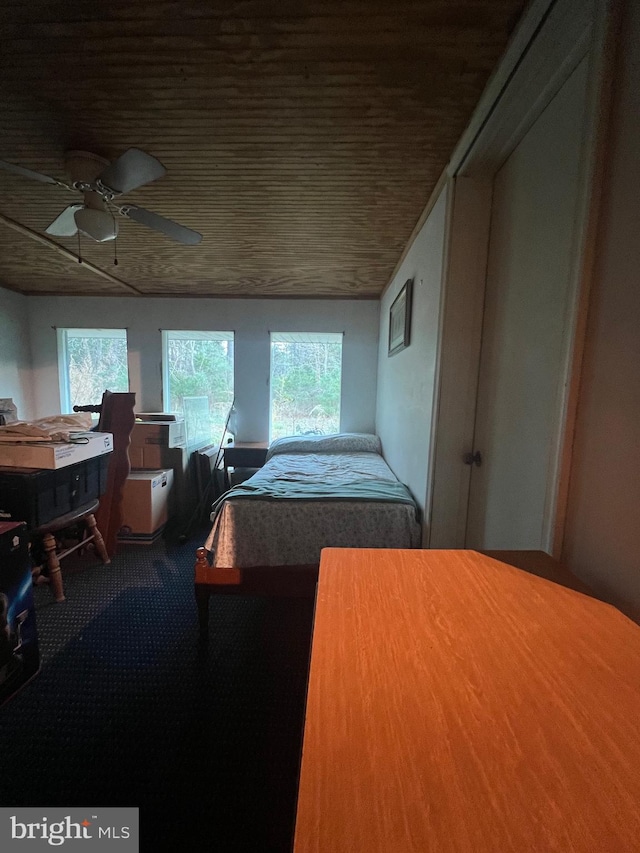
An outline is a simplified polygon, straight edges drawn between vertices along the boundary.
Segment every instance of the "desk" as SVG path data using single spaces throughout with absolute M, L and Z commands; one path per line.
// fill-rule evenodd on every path
M 321 561 L 312 647 L 294 853 L 429 853 L 595 853 L 633 853 L 640 837 L 640 627 L 602 601 L 473 551 L 325 549 Z
M 52 592 L 58 602 L 65 599 L 59 560 L 68 554 L 93 542 L 98 554 L 104 563 L 110 562 L 105 545 L 94 515 L 99 509 L 99 499 L 106 490 L 112 453 L 97 456 L 59 469 L 34 469 L 10 467 L 0 467 L 0 515 L 15 521 L 24 521 L 29 529 L 34 545 L 42 539 L 43 552 L 40 556 L 42 563 L 47 562 Z M 70 548 L 58 548 L 55 534 L 79 522 L 83 531 L 83 537 L 77 546 Z M 40 565 L 34 574 L 39 578 Z
M 268 447 L 267 443 L 257 442 L 252 443 L 246 442 L 236 442 L 223 446 L 223 464 L 225 485 L 228 489 L 230 484 L 228 473 L 228 467 L 247 468 L 261 468 L 265 463 Z

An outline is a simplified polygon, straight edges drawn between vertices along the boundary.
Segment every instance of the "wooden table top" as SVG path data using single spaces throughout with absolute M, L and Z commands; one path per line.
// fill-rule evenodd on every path
M 236 449 L 263 450 L 267 450 L 270 445 L 266 442 L 234 442 L 236 441 L 223 445 L 223 449 L 228 449 L 232 450 Z
M 608 604 L 474 551 L 326 549 L 322 555 L 313 638 L 294 853 L 541 853 L 629 853 L 640 850 L 640 628 Z

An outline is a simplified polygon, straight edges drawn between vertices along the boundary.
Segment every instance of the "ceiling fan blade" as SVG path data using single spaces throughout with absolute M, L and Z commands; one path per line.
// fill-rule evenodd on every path
M 171 220 L 165 218 L 142 208 L 129 206 L 120 210 L 124 215 L 138 222 L 164 234 L 174 240 L 187 245 L 195 245 L 201 242 L 202 235 Z
M 57 184 L 59 182 L 50 176 L 37 172 L 24 167 L 6 162 L 7 161 L 0 160 L 0 168 L 18 175 L 36 180 L 45 183 Z
M 104 242 L 112 240 L 116 238 L 118 231 L 117 223 L 112 215 L 105 211 L 83 207 L 75 213 L 75 223 L 79 231 L 98 242 Z
M 103 170 L 98 179 L 102 184 L 120 194 L 125 193 L 151 182 L 165 175 L 166 170 L 159 160 L 137 148 L 130 148 Z
M 53 236 L 66 237 L 74 236 L 78 230 L 75 219 L 75 214 L 83 209 L 83 204 L 72 204 L 67 207 L 47 228 L 45 233 L 49 234 Z

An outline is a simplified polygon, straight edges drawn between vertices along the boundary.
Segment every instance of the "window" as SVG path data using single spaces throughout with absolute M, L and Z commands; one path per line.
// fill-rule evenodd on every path
M 270 417 L 270 441 L 287 435 L 328 434 L 339 432 L 340 426 L 341 371 L 343 333 L 271 333 L 271 363 L 270 384 L 271 394 Z
M 129 390 L 127 351 L 127 337 L 125 329 L 103 329 L 65 328 L 57 329 L 61 411 L 65 413 L 71 413 L 74 405 L 99 405 L 104 391 L 125 392 Z
M 166 411 L 184 414 L 188 447 L 193 447 L 220 442 L 234 397 L 234 332 L 171 331 L 166 329 L 163 333 L 163 398 Z

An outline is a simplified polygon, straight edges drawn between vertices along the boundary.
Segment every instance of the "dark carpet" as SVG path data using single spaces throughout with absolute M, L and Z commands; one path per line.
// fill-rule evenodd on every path
M 122 548 L 110 567 L 85 561 L 64 568 L 66 603 L 54 603 L 47 588 L 36 588 L 36 609 L 42 665 L 39 675 L 0 710 L 1 767 L 0 796 L 1 805 L 106 806 L 140 806 L 141 851 L 181 849 L 196 851 L 287 851 L 291 849 L 313 610 L 312 600 L 212 596 L 210 610 L 211 637 L 205 655 L 198 651 L 196 610 L 193 594 L 194 548 L 204 540 L 204 531 L 186 544 Z

